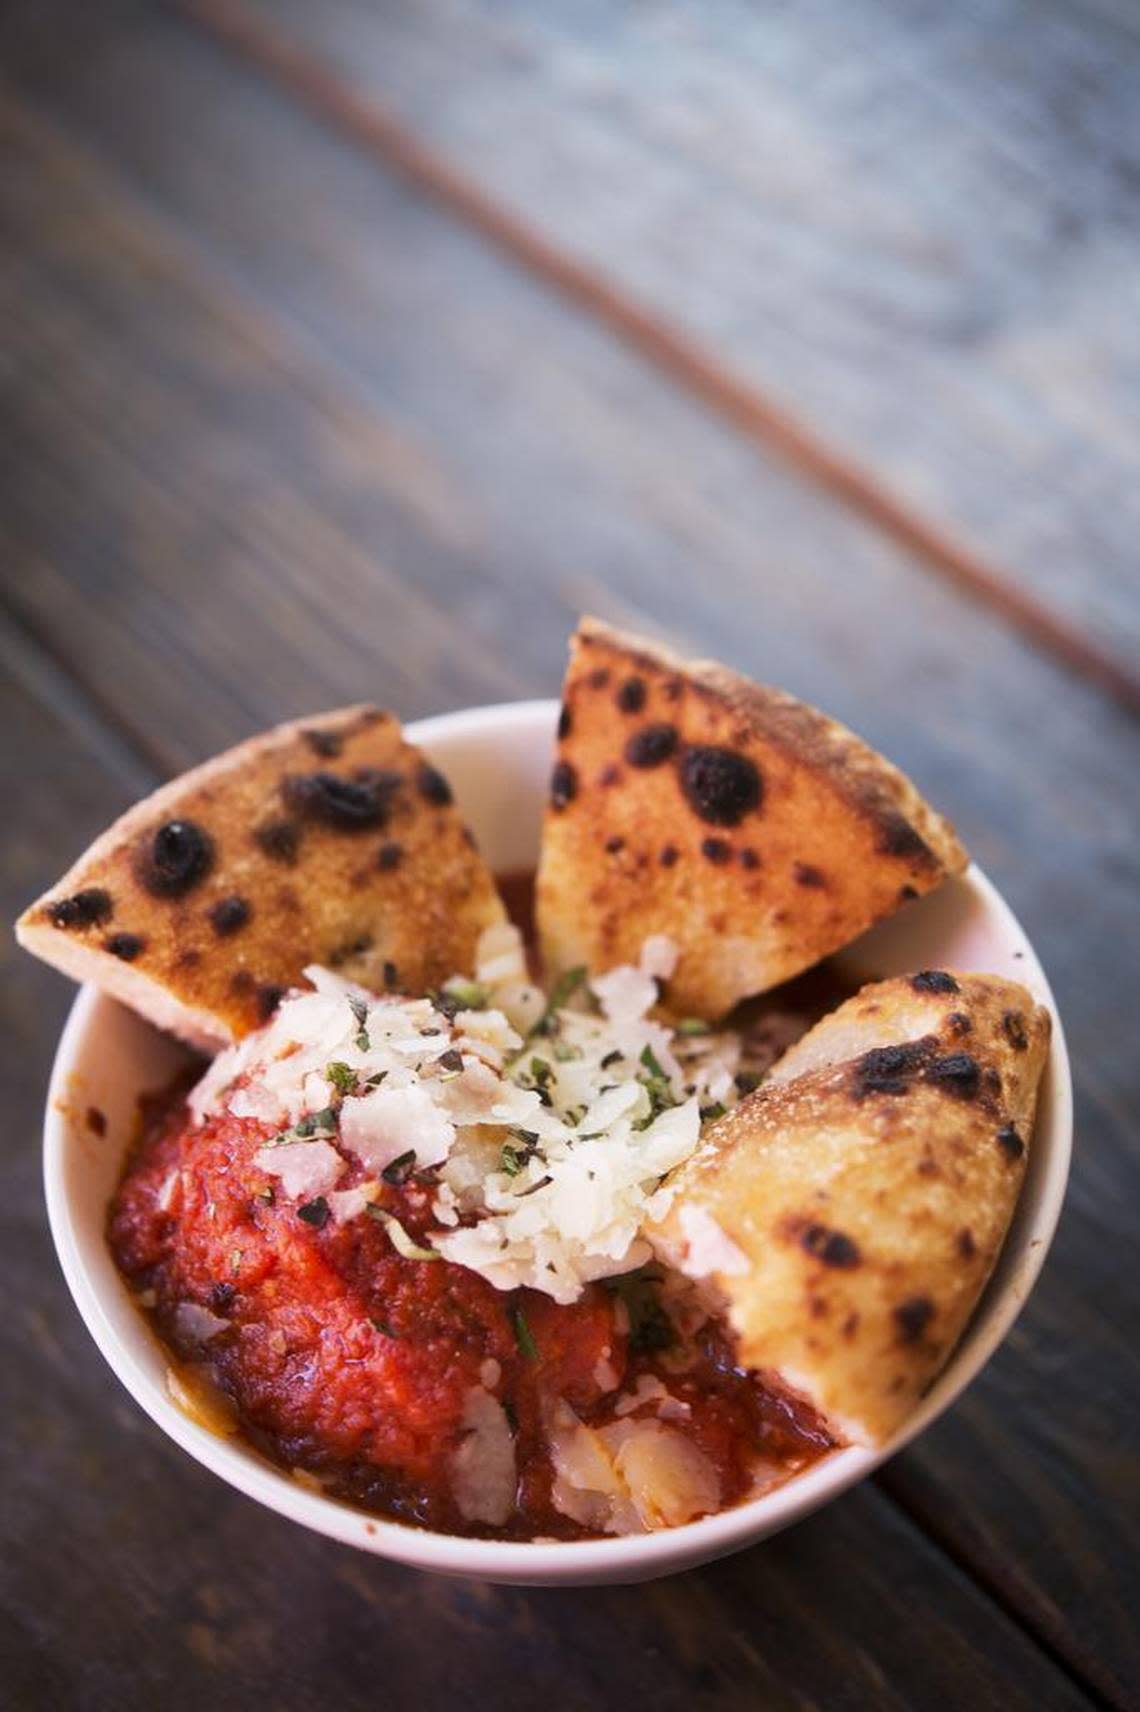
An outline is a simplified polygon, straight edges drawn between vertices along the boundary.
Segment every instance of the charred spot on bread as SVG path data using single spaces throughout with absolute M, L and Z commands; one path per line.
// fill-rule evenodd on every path
M 295 821 L 283 819 L 275 819 L 263 823 L 254 830 L 253 838 L 258 847 L 269 859 L 291 867 L 296 861 L 300 845 L 300 830 Z
M 677 730 L 673 725 L 666 723 L 654 723 L 643 727 L 629 738 L 624 750 L 625 758 L 630 765 L 641 770 L 647 770 L 660 766 L 670 759 L 676 750 L 678 742 Z
M 928 1296 L 916 1294 L 896 1306 L 893 1312 L 899 1341 L 905 1344 L 914 1344 L 922 1339 L 935 1312 L 934 1304 Z
M 799 1238 L 802 1248 L 825 1265 L 839 1269 L 852 1269 L 860 1265 L 862 1257 L 858 1244 L 844 1232 L 832 1229 L 820 1223 L 810 1223 Z
M 757 852 L 750 846 L 745 846 L 739 850 L 738 857 L 741 867 L 751 872 L 760 867 L 760 858 Z
M 302 775 L 286 775 L 281 788 L 286 805 L 301 817 L 343 832 L 362 832 L 383 826 L 389 817 L 391 796 L 401 781 L 399 774 L 381 769 L 366 769 L 352 779 L 324 770 Z
M 110 954 L 126 962 L 132 962 L 144 951 L 146 942 L 143 936 L 128 932 L 118 932 L 108 937 L 104 942 L 104 949 Z
M 560 709 L 557 731 L 558 740 L 562 740 L 569 736 L 572 726 L 572 712 L 568 703 L 563 702 Z
M 403 846 L 398 841 L 386 841 L 379 849 L 377 857 L 377 866 L 381 871 L 388 872 L 398 868 L 404 856 Z
M 1025 1150 L 1024 1143 L 1016 1128 L 1013 1124 L 1008 1124 L 1001 1127 L 997 1132 L 996 1138 L 999 1145 L 1006 1156 L 1011 1162 L 1019 1161 Z
M 203 827 L 191 819 L 175 818 L 162 824 L 150 836 L 143 839 L 136 849 L 134 867 L 139 884 L 154 896 L 165 898 L 183 897 L 202 882 L 213 866 L 215 854 L 213 840 Z
M 572 764 L 564 760 L 559 760 L 553 768 L 550 785 L 550 805 L 556 811 L 564 810 L 576 796 L 578 788 L 578 779 L 576 771 Z
M 880 853 L 931 866 L 936 865 L 933 853 L 920 835 L 903 815 L 894 811 L 880 812 L 877 846 Z
M 901 1094 L 926 1066 L 930 1062 L 935 1044 L 931 1036 L 917 1041 L 872 1048 L 854 1063 L 855 1092 L 857 1097 L 876 1093 Z
M 662 847 L 658 859 L 661 866 L 667 868 L 672 867 L 677 861 L 679 857 L 679 852 L 676 846 L 670 843 Z
M 722 838 L 710 836 L 702 840 L 701 851 L 705 858 L 716 865 L 724 865 L 730 862 L 732 858 L 732 848 L 728 841 Z
M 956 1097 L 965 1100 L 974 1098 L 978 1091 L 981 1079 L 980 1067 L 975 1059 L 967 1053 L 953 1053 L 934 1059 L 926 1071 L 927 1080 L 945 1089 Z
M 957 1233 L 956 1242 L 957 1253 L 965 1260 L 971 1260 L 976 1254 L 977 1250 L 976 1243 L 971 1230 L 966 1226 Z
M 930 969 L 917 972 L 910 978 L 910 986 L 918 993 L 957 994 L 960 990 L 959 985 L 952 975 L 944 971 Z
M 625 679 L 619 687 L 615 698 L 619 710 L 626 714 L 637 714 L 643 710 L 647 695 L 647 688 L 644 678 L 634 675 Z
M 68 930 L 104 925 L 113 916 L 113 901 L 110 893 L 103 888 L 94 887 L 82 890 L 69 897 L 56 900 L 47 906 L 48 917 L 56 927 Z
M 1028 1039 L 1025 1026 L 1025 1020 L 1021 1013 L 1013 1010 L 1008 1010 L 1003 1013 L 1002 1024 L 1002 1030 L 1014 1051 L 1021 1052 L 1027 1051 L 1028 1046 Z
M 610 670 L 602 665 L 593 669 L 590 673 L 587 680 L 590 688 L 597 690 L 604 689 L 610 681 Z
M 216 934 L 220 937 L 229 937 L 244 927 L 251 917 L 251 907 L 247 899 L 238 894 L 232 894 L 218 901 L 209 911 L 209 919 Z
M 625 846 L 625 839 L 620 835 L 613 835 L 606 840 L 604 846 L 605 851 L 609 854 L 616 854 L 621 852 Z
M 797 884 L 808 889 L 824 889 L 827 883 L 826 877 L 820 869 L 813 865 L 797 861 L 793 866 L 793 876 Z
M 731 827 L 738 825 L 747 814 L 760 808 L 763 795 L 763 784 L 758 767 L 751 759 L 731 749 L 708 745 L 696 745 L 688 748 L 682 759 L 680 771 L 681 786 L 687 801 L 698 817 L 713 825 Z
M 382 966 L 382 976 L 385 988 L 389 990 L 396 989 L 398 982 L 398 970 L 396 965 L 393 961 L 385 960 Z
M 323 759 L 335 759 L 341 754 L 343 746 L 343 737 L 339 732 L 319 729 L 304 729 L 300 735 L 317 756 Z
M 285 986 L 275 983 L 264 983 L 257 988 L 257 1001 L 258 1015 L 263 1022 L 267 1021 L 273 1014 L 288 990 Z
M 364 955 L 373 947 L 374 939 L 370 932 L 364 931 L 357 934 L 332 949 L 328 956 L 329 966 L 334 969 L 342 967 L 346 962 Z
M 969 1016 L 965 1012 L 956 1011 L 948 1014 L 946 1020 L 947 1026 L 951 1033 L 958 1036 L 962 1036 L 972 1032 L 973 1025 Z
M 442 807 L 450 805 L 453 799 L 453 794 L 449 783 L 443 774 L 434 766 L 425 762 L 418 769 L 416 776 L 416 784 L 422 796 L 433 805 Z

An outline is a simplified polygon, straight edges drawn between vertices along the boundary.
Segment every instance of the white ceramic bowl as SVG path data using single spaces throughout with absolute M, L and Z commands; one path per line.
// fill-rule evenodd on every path
M 384 1557 L 446 1574 L 525 1584 L 629 1582 L 674 1572 L 760 1540 L 814 1510 L 862 1478 L 941 1414 L 978 1372 L 1009 1330 L 1039 1273 L 1059 1216 L 1069 1165 L 1072 1119 L 1070 1072 L 1064 1037 L 1046 977 L 1015 917 L 985 876 L 975 868 L 866 936 L 844 958 L 866 977 L 935 966 L 991 971 L 1019 979 L 1053 1012 L 1053 1040 L 1023 1192 L 1001 1259 L 966 1335 L 920 1407 L 890 1444 L 874 1452 L 856 1447 L 837 1451 L 782 1487 L 727 1512 L 656 1534 L 576 1543 L 501 1543 L 434 1534 L 373 1517 L 303 1487 L 235 1438 L 218 1438 L 185 1416 L 167 1395 L 164 1354 L 119 1278 L 103 1239 L 106 1206 L 117 1180 L 140 1092 L 162 1088 L 184 1057 L 180 1048 L 122 1007 L 88 987 L 79 993 L 62 1037 L 53 1072 L 45 1124 L 45 1179 L 51 1228 L 65 1276 L 83 1319 L 110 1366 L 140 1405 L 176 1443 L 224 1480 L 269 1508 L 323 1534 Z M 552 750 L 556 703 L 534 702 L 465 711 L 421 722 L 408 730 L 446 772 L 491 864 L 501 873 L 533 867 Z M 105 1136 L 94 1135 L 83 1116 L 92 1105 L 108 1119 Z

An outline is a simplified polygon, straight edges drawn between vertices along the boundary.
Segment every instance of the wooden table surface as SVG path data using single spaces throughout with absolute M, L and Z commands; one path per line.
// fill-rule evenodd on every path
M 6 835 L 0 881 L 9 918 L 116 812 L 157 780 L 276 719 L 368 697 L 411 717 L 471 703 L 555 693 L 573 617 L 583 608 L 663 635 L 816 700 L 888 751 L 950 815 L 1026 924 L 1054 983 L 1076 1066 L 1078 1143 L 1067 1209 L 1043 1280 L 1006 1345 L 959 1406 L 869 1482 L 787 1535 L 705 1569 L 642 1588 L 528 1592 L 421 1577 L 303 1534 L 220 1485 L 163 1439 L 116 1384 L 78 1322 L 50 1248 L 39 1180 L 40 1103 L 69 989 L 4 944 L 8 1179 L 0 1202 L 4 1395 L 0 1570 L 0 1699 L 22 1708 L 612 1707 L 1120 1707 L 1139 1704 L 1137 1411 L 1140 1406 L 1136 986 L 1140 475 L 1140 17 L 1127 0 L 792 0 L 779 6 L 566 0 L 6 0 L 0 7 L 0 515 Z

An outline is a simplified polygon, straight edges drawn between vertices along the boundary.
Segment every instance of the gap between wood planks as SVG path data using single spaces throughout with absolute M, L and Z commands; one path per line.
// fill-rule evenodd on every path
M 175 9 L 243 59 L 291 91 L 315 114 L 426 193 L 615 334 L 751 440 L 769 450 L 888 535 L 1039 648 L 1095 684 L 1133 713 L 1140 712 L 1140 677 L 1049 608 L 1033 598 L 971 546 L 916 511 L 858 463 L 824 441 L 760 389 L 738 378 L 697 340 L 557 246 L 417 138 L 373 100 L 356 91 L 342 76 L 257 17 L 239 0 L 171 0 Z
M 1104 1712 L 1130 1712 L 1129 1689 L 1110 1668 L 1064 1633 L 1057 1611 L 1020 1577 L 1014 1565 L 1002 1564 L 977 1531 L 967 1524 L 966 1532 L 910 1493 L 905 1477 L 899 1478 L 890 1460 L 870 1477 L 873 1485 L 904 1517 L 1013 1623 L 1017 1626 L 1062 1673 Z

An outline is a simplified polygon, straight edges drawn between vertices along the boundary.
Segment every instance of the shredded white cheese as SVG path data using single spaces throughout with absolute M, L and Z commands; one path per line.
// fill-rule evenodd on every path
M 391 1167 L 435 1174 L 433 1250 L 506 1290 L 525 1285 L 570 1303 L 588 1281 L 630 1271 L 651 1257 L 640 1227 L 666 1209 L 670 1192 L 662 1181 L 697 1147 L 703 1113 L 733 1103 L 741 1047 L 734 1034 L 670 1027 L 653 1015 L 660 981 L 671 973 L 677 953 L 662 935 L 647 940 L 639 963 L 592 979 L 564 980 L 548 1001 L 529 979 L 521 936 L 510 924 L 495 924 L 481 939 L 474 981 L 455 979 L 434 999 L 369 994 L 320 967 L 305 970 L 312 990 L 289 995 L 265 1028 L 217 1057 L 189 1098 L 198 1122 L 220 1112 L 278 1126 L 280 1132 L 254 1156 L 285 1196 L 304 1202 L 323 1196 L 337 1225 L 363 1215 Z M 343 1186 L 352 1168 L 366 1172 L 365 1183 Z

